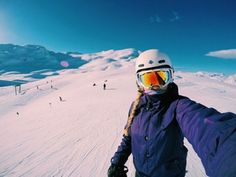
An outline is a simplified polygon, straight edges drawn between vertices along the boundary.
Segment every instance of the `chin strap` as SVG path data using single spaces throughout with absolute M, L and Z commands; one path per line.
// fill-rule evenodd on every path
M 138 95 L 133 104 L 131 110 L 130 114 L 128 118 L 128 120 L 124 130 L 124 136 L 128 136 L 129 134 L 129 128 L 131 127 L 133 120 L 135 116 L 136 111 L 140 102 L 142 96 L 144 92 L 143 89 L 139 88 L 138 91 Z

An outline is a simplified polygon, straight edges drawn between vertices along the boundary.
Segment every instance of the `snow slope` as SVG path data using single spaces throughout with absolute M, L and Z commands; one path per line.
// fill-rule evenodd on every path
M 21 94 L 15 95 L 13 87 L 0 87 L 0 177 L 53 177 L 104 177 L 109 166 L 110 160 L 121 140 L 123 129 L 127 119 L 127 114 L 130 104 L 136 96 L 136 90 L 133 60 L 129 62 L 121 61 L 116 61 L 112 62 L 104 60 L 91 60 L 91 63 L 86 64 L 80 70 L 68 70 L 63 72 L 59 75 L 40 80 L 22 85 L 22 90 Z M 175 72 L 175 80 L 179 87 L 180 93 L 193 99 L 210 107 L 214 107 L 223 112 L 228 111 L 236 112 L 236 87 L 234 83 L 222 84 L 222 80 L 212 79 L 203 74 L 194 73 Z M 206 177 L 205 173 L 200 161 L 190 145 L 185 141 L 186 145 L 189 149 L 187 169 L 188 170 L 187 177 Z M 132 156 L 126 164 L 130 170 L 128 177 L 134 177 L 134 169 L 132 163 Z M 107 90 L 103 91 L 102 86 L 107 79 Z M 101 68 L 101 62 L 106 65 L 106 69 Z M 117 62 L 122 66 L 113 65 Z M 93 82 L 98 85 L 93 87 Z M 58 100 L 61 96 L 63 101 Z

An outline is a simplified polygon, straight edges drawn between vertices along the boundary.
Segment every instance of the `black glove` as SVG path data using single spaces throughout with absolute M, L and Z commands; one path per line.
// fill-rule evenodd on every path
M 126 173 L 128 172 L 128 168 L 125 166 L 120 166 L 114 165 L 112 164 L 109 168 L 107 173 L 108 175 L 108 177 L 127 177 Z

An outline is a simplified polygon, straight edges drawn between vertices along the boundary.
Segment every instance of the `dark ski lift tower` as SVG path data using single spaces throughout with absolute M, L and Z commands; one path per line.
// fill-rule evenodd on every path
M 15 85 L 15 94 L 16 96 L 18 92 L 20 95 L 21 91 L 21 84 L 19 83 Z

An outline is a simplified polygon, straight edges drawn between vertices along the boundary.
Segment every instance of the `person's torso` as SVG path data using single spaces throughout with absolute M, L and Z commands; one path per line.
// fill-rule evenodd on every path
M 184 176 L 185 171 L 187 150 L 183 144 L 183 136 L 181 131 L 175 118 L 175 109 L 177 100 L 172 102 L 173 103 L 161 104 L 161 101 L 153 102 L 148 101 L 146 96 L 141 97 L 141 105 L 139 109 L 138 113 L 135 117 L 131 127 L 131 144 L 134 164 L 137 171 L 142 176 L 155 177 L 159 177 Z

